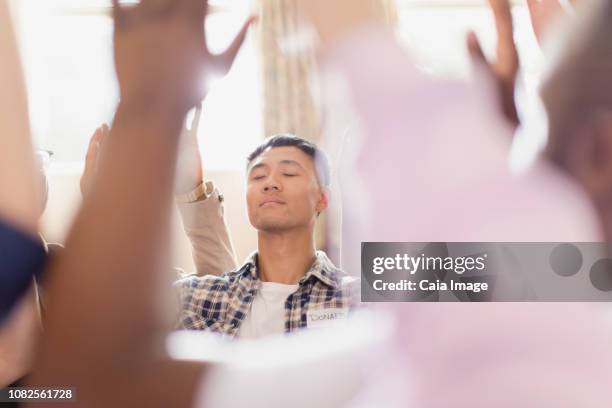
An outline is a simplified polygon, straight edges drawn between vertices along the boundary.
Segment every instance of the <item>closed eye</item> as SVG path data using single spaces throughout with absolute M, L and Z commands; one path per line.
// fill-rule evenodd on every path
M 296 174 L 286 173 L 282 174 L 287 177 L 294 177 L 298 175 Z
M 260 180 L 266 177 L 262 175 L 260 175 L 258 176 L 252 177 L 253 180 Z

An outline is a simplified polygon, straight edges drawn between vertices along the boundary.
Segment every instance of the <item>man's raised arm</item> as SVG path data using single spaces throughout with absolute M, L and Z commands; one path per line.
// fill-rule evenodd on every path
M 185 233 L 189 239 L 192 247 L 192 254 L 198 276 L 218 275 L 235 269 L 237 265 L 235 253 L 229 230 L 225 218 L 223 202 L 223 198 L 212 182 L 205 182 L 204 172 L 197 135 L 203 107 L 199 106 L 195 112 L 193 120 L 189 127 L 185 124 L 180 142 L 175 190 L 177 206 L 180 213 Z

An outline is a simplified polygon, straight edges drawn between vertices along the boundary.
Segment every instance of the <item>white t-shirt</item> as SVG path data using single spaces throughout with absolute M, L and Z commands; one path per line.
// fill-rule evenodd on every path
M 271 282 L 262 282 L 260 289 L 253 300 L 251 307 L 240 327 L 238 335 L 240 339 L 255 339 L 274 334 L 281 334 L 285 332 L 285 302 L 288 297 L 298 289 L 298 284 L 292 285 Z

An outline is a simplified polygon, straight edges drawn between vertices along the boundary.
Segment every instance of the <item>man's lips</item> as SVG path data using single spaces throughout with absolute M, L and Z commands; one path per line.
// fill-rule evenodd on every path
M 260 205 L 260 207 L 266 207 L 271 206 L 284 205 L 285 203 L 284 201 L 277 199 L 266 199 L 268 200 L 264 200 Z

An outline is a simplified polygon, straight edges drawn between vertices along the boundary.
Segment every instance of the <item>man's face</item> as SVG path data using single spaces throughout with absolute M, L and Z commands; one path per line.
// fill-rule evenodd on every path
M 317 214 L 325 209 L 327 204 L 326 198 L 317 180 L 315 168 L 313 159 L 298 148 L 289 146 L 269 148 L 252 162 L 248 170 L 247 193 L 247 204 L 250 223 L 259 231 L 280 231 L 303 227 L 308 227 L 314 225 Z

